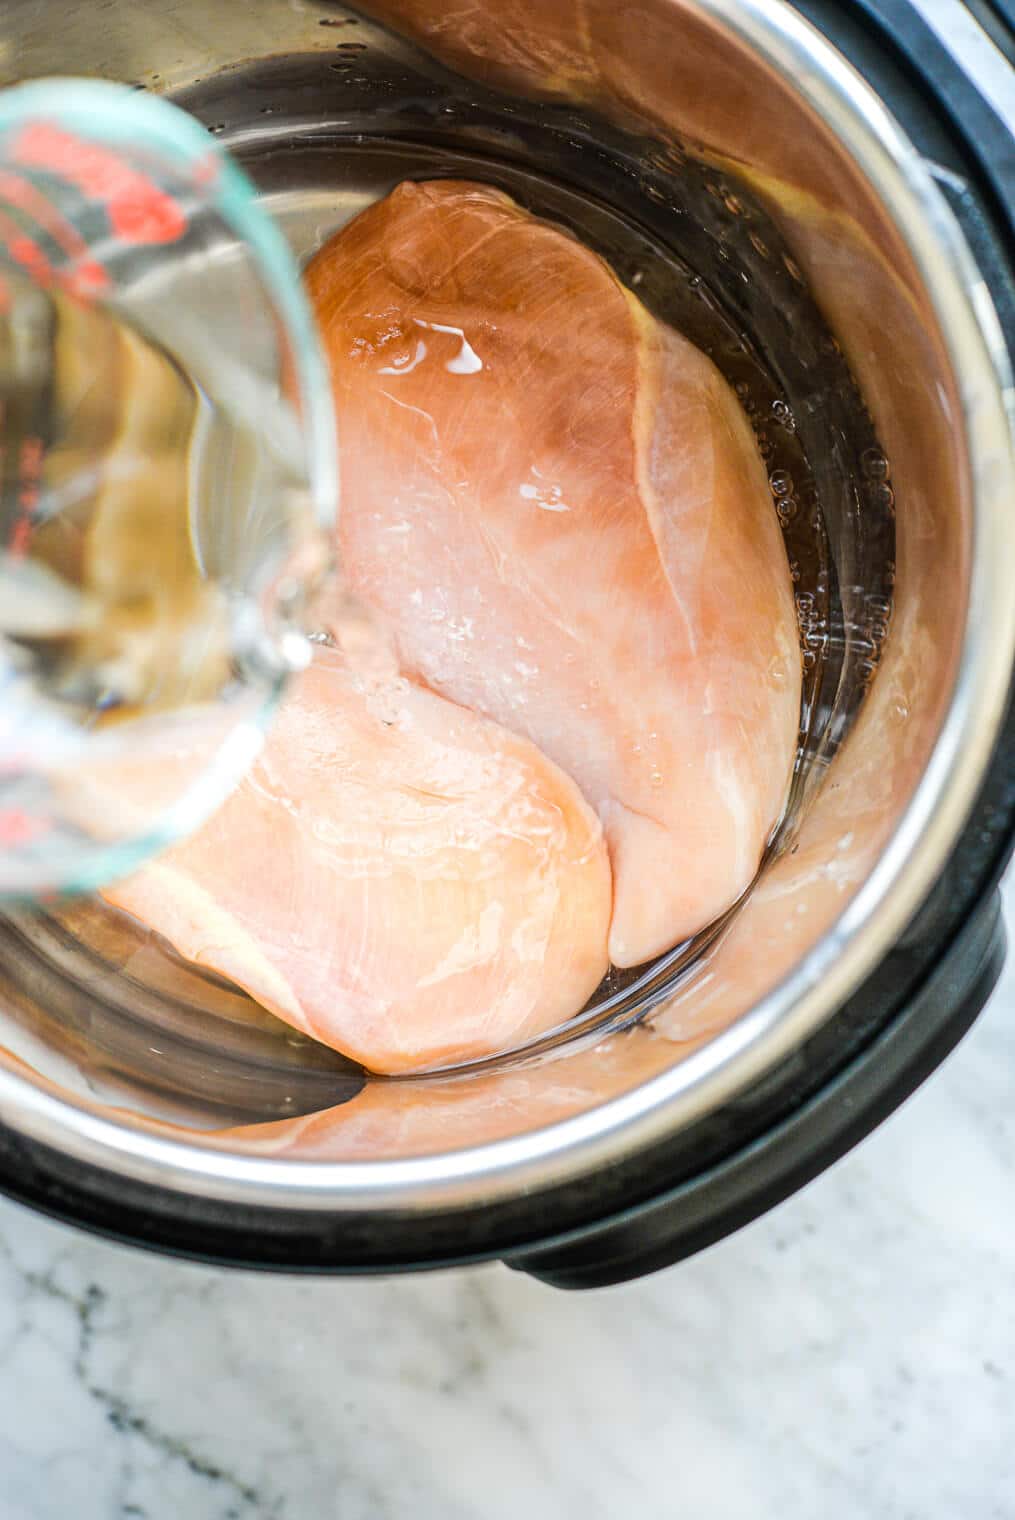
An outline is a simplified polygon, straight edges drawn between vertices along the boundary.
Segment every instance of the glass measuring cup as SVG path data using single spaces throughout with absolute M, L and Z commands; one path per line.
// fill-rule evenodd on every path
M 336 499 L 335 433 L 326 374 L 294 262 L 278 230 L 256 205 L 253 188 L 197 122 L 167 103 L 110 83 L 59 79 L 19 86 L 0 93 L 0 900 L 93 889 L 193 828 L 222 800 L 251 760 L 286 675 L 309 658 L 300 615 L 325 570 Z

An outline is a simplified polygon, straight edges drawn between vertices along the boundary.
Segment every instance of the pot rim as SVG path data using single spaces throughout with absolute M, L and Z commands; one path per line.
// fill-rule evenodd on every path
M 959 388 L 973 516 L 968 616 L 949 705 L 927 766 L 877 865 L 838 919 L 786 977 L 734 1024 L 668 1070 L 587 1112 L 518 1136 L 460 1150 L 397 1160 L 328 1162 L 262 1158 L 189 1144 L 103 1117 L 72 1100 L 44 1091 L 16 1071 L 0 1068 L 0 1120 L 12 1129 L 81 1163 L 181 1194 L 255 1207 L 413 1214 L 456 1211 L 575 1181 L 618 1159 L 659 1142 L 722 1105 L 784 1057 L 833 1013 L 887 953 L 938 877 L 972 807 L 1002 724 L 1015 652 L 1015 539 L 1006 522 L 1015 486 L 1015 445 L 1004 398 L 1013 396 L 1009 361 L 996 313 L 962 233 L 919 153 L 866 83 L 817 31 L 780 0 L 697 0 L 698 9 L 794 84 L 800 96 L 836 134 L 894 222 L 925 287 Z

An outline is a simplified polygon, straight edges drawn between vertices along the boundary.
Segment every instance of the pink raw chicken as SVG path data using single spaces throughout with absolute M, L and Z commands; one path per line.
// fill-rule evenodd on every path
M 181 954 L 232 979 L 278 1016 L 377 1071 L 388 1073 L 491 1054 L 564 1021 L 579 1010 L 606 971 L 611 879 L 600 824 L 571 781 L 526 741 L 402 679 L 365 688 L 349 675 L 338 652 L 322 649 L 284 703 L 260 760 L 229 802 L 196 834 L 103 895 L 167 937 Z
M 343 508 L 341 544 L 348 583 L 390 623 L 405 672 L 532 740 L 576 780 L 603 820 L 613 864 L 614 902 L 608 950 L 616 965 L 636 965 L 693 933 L 728 907 L 748 886 L 784 803 L 799 728 L 800 664 L 790 575 L 763 467 L 748 422 L 715 366 L 686 340 L 652 319 L 595 254 L 488 187 L 446 181 L 403 184 L 345 228 L 311 260 L 306 279 L 331 361 L 341 431 Z

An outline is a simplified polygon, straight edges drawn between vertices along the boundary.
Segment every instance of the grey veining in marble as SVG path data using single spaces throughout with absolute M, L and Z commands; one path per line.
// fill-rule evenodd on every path
M 639 1516 L 639 1520 L 1013 1520 L 1015 1506 L 1015 971 L 1011 968 L 990 1007 L 954 1056 L 907 1105 L 849 1158 L 763 1220 L 683 1266 L 628 1287 L 582 1297 L 556 1294 L 499 1267 L 393 1281 L 309 1282 L 231 1274 L 152 1258 L 91 1240 L 0 1203 L 0 1464 L 3 1520 L 363 1520 L 562 1520 Z M 1008 920 L 1015 923 L 1015 888 L 1008 888 Z

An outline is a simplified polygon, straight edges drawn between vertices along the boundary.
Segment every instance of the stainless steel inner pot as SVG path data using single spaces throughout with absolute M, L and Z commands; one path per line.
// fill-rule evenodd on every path
M 928 165 L 860 78 L 816 31 L 778 0 L 489 0 L 379 0 L 354 13 L 322 0 L 256 0 L 216 10 L 185 0 L 140 7 L 114 0 L 100 10 L 68 0 L 9 0 L 0 19 L 0 82 L 55 73 L 100 74 L 173 95 L 202 117 L 250 166 L 301 252 L 356 204 L 348 180 L 295 185 L 288 165 L 356 152 L 378 183 L 451 147 L 441 112 L 455 119 L 454 148 L 503 177 L 533 161 L 527 130 L 555 133 L 559 151 L 627 153 L 665 225 L 669 182 L 725 204 L 729 220 L 754 216 L 759 260 L 779 252 L 780 275 L 815 301 L 858 385 L 876 447 L 867 485 L 841 495 L 827 543 L 843 614 L 842 658 L 821 693 L 791 835 L 688 979 L 648 985 L 644 1000 L 544 1055 L 472 1072 L 364 1084 L 347 1064 L 260 1016 L 226 986 L 199 979 L 89 906 L 0 925 L 0 1116 L 10 1130 L 100 1174 L 219 1204 L 389 1220 L 443 1218 L 566 1184 L 587 1185 L 730 1102 L 827 1021 L 892 946 L 933 886 L 965 822 L 1001 727 L 1015 647 L 1015 540 L 1006 521 L 1015 492 L 1006 353 L 987 291 Z M 167 996 L 179 1014 L 157 1039 Z M 606 174 L 599 195 L 608 211 L 615 192 Z

